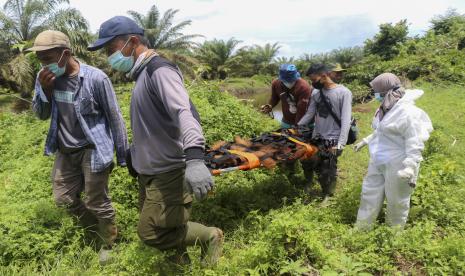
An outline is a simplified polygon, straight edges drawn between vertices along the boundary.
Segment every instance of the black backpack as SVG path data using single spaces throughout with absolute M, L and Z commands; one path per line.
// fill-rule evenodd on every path
M 147 67 L 147 74 L 149 75 L 149 79 L 152 76 L 153 72 L 162 67 L 168 67 L 176 71 L 181 75 L 179 67 L 175 64 L 168 60 L 159 56 L 154 56 L 149 62 L 146 67 Z M 201 123 L 201 119 L 199 114 L 195 106 L 189 97 L 189 101 L 191 106 L 191 111 L 193 115 L 194 118 L 200 123 Z
M 358 130 L 358 128 L 356 119 L 352 116 L 351 120 L 349 132 L 348 134 L 347 145 L 350 145 L 355 143 L 358 137 L 359 128 Z M 323 90 L 320 90 L 320 96 L 323 102 L 331 115 L 337 124 L 341 127 L 341 122 L 340 118 L 337 117 L 332 108 L 332 106 L 327 97 L 324 95 Z

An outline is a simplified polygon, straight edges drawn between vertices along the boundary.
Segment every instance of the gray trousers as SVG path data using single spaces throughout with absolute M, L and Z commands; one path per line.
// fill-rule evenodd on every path
M 53 193 L 56 205 L 67 208 L 70 213 L 79 217 L 86 224 L 90 225 L 100 223 L 113 224 L 115 217 L 115 211 L 110 200 L 108 187 L 109 175 L 113 168 L 113 164 L 101 172 L 91 172 L 91 159 L 92 149 L 83 149 L 73 153 L 65 153 L 57 152 L 52 174 L 53 189 Z M 81 197 L 83 192 L 86 197 Z

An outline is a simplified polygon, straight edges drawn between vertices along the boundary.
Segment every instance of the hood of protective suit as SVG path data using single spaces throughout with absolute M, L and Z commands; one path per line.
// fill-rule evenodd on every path
M 400 103 L 409 103 L 414 104 L 416 100 L 420 98 L 424 93 L 424 91 L 422 90 L 416 89 L 410 90 L 410 89 L 405 91 L 405 95 L 398 101 L 398 105 Z
M 429 135 L 433 129 L 431 121 L 428 115 L 421 109 L 415 106 L 415 101 L 425 93 L 421 90 L 407 90 L 405 94 L 388 113 L 387 112 L 382 121 L 380 121 L 378 116 L 374 117 L 372 125 L 375 130 L 369 141 L 370 154 L 373 162 L 378 165 L 393 162 L 402 162 L 408 159 L 415 163 L 419 163 L 422 159 L 422 151 L 424 147 L 424 143 L 429 139 Z

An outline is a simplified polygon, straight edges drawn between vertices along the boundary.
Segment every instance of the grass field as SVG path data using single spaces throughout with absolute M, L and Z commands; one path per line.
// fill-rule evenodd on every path
M 413 196 L 410 219 L 405 230 L 399 233 L 383 225 L 384 215 L 379 216 L 380 225 L 369 233 L 359 233 L 352 229 L 358 207 L 361 185 L 368 161 L 367 149 L 355 154 L 349 146 L 341 157 L 337 196 L 329 208 L 319 207 L 319 188 L 315 187 L 311 196 L 303 194 L 301 187 L 291 185 L 278 169 L 274 171 L 237 172 L 216 178 L 217 186 L 214 195 L 204 201 L 194 203 L 193 219 L 211 225 L 222 227 L 226 235 L 224 255 L 216 268 L 202 269 L 198 260 L 199 252 L 197 248 L 190 249 L 193 266 L 177 268 L 167 264 L 163 253 L 140 244 L 136 234 L 137 212 L 137 183 L 120 167 L 112 174 L 110 186 L 120 231 L 115 262 L 103 268 L 98 265 L 96 247 L 72 219 L 54 205 L 51 194 L 50 174 L 53 159 L 42 155 L 48 123 L 35 119 L 31 113 L 14 114 L 6 111 L 0 113 L 0 275 L 154 275 L 190 274 L 197 275 L 383 275 L 401 274 L 424 275 L 465 275 L 465 217 L 463 213 L 463 199 L 465 195 L 465 94 L 460 86 L 432 86 L 426 83 L 416 83 L 427 92 L 417 103 L 431 116 L 435 129 L 425 151 L 419 182 Z M 276 127 L 276 123 L 241 104 L 225 93 L 216 93 L 218 87 L 200 86 L 191 88 L 191 95 L 201 114 L 206 138 L 210 143 L 220 139 L 230 140 L 236 134 L 250 136 Z M 376 104 L 372 102 L 354 107 L 363 136 L 370 133 L 369 127 Z M 122 93 L 130 88 L 126 86 L 117 89 L 124 116 L 127 121 L 130 93 Z

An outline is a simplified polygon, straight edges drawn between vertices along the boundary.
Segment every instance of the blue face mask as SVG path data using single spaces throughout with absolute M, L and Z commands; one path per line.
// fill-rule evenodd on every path
M 377 101 L 382 102 L 384 100 L 384 96 L 383 98 L 380 93 L 374 93 L 375 97 L 375 98 Z
M 111 67 L 115 70 L 120 71 L 125 73 L 130 71 L 134 65 L 134 56 L 133 58 L 134 48 L 130 56 L 127 57 L 122 54 L 122 50 L 125 48 L 129 41 L 129 39 L 124 45 L 122 49 L 115 52 L 111 55 L 108 57 L 108 61 Z
M 63 57 L 64 52 L 63 52 L 58 62 L 52 63 L 42 67 L 45 68 L 46 68 L 52 72 L 55 76 L 55 77 L 59 77 L 63 75 L 65 73 L 67 61 L 63 67 L 61 67 L 58 65 Z

